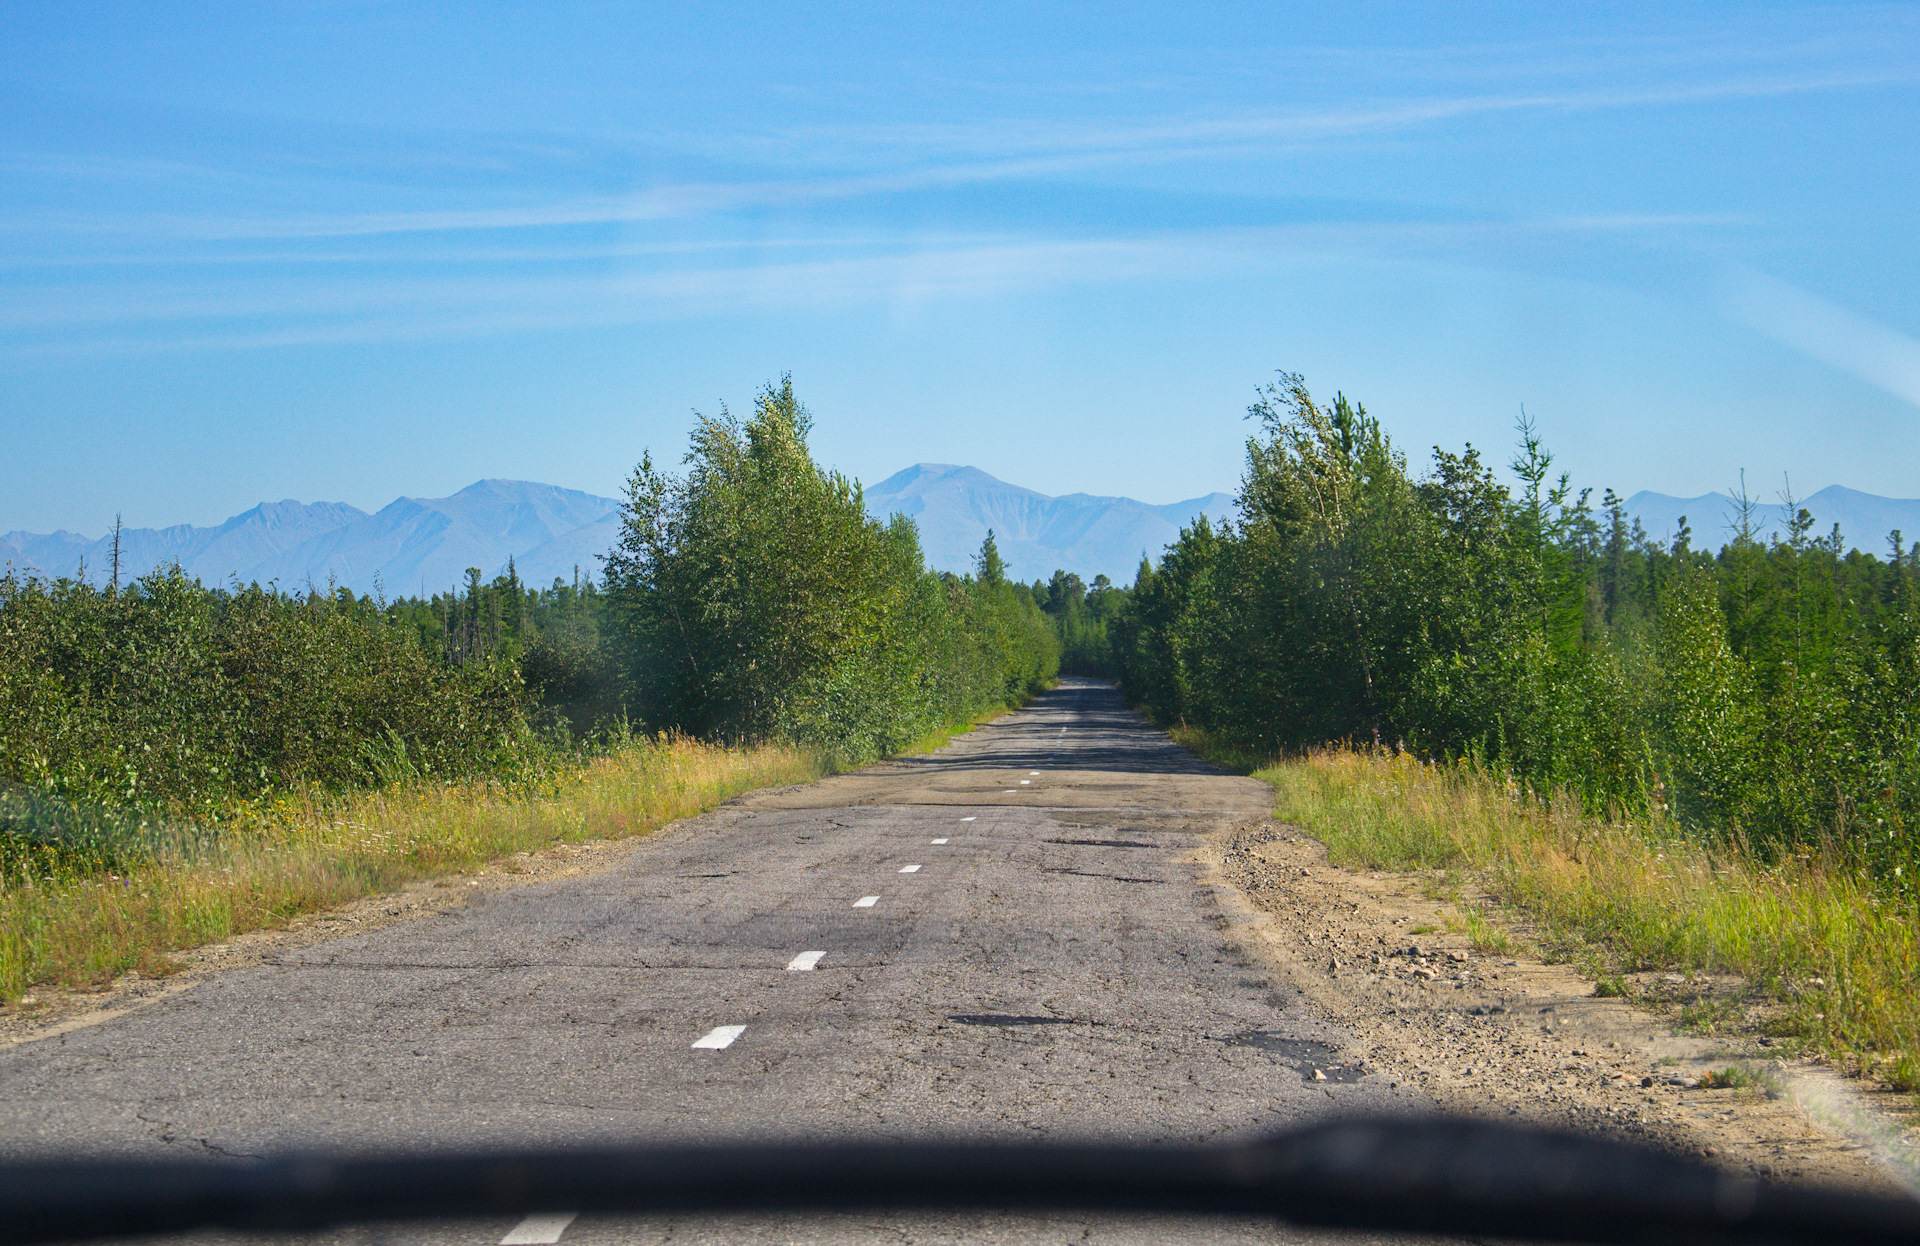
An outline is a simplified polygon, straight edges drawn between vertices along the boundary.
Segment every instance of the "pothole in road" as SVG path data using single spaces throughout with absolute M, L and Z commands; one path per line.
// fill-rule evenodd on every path
M 1166 880 L 1162 879 L 1129 877 L 1058 867 L 1042 867 L 1042 871 L 1060 874 L 1068 874 L 1086 877 L 1132 884 L 1164 885 Z
M 1026 1026 L 1072 1024 L 1089 1024 L 1076 1019 L 1038 1015 L 977 1014 L 955 1014 L 947 1016 L 949 1021 L 967 1025 L 992 1026 Z
M 1221 1040 L 1230 1046 L 1252 1047 L 1271 1054 L 1301 1074 L 1303 1081 L 1349 1084 L 1360 1081 L 1364 1075 L 1364 1067 L 1360 1063 L 1344 1064 L 1334 1062 L 1339 1050 L 1337 1046 L 1319 1041 L 1291 1038 L 1272 1031 L 1249 1031 Z
M 1125 848 L 1153 848 L 1162 846 L 1150 842 L 1109 839 L 1071 838 L 1055 838 L 1044 840 L 1050 844 L 1094 846 Z

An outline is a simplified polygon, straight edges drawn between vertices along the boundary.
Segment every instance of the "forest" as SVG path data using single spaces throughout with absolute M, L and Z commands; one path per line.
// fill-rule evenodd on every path
M 279 792 L 373 788 L 407 779 L 526 781 L 623 740 L 665 732 L 725 743 L 786 741 L 856 765 L 1031 695 L 1062 671 L 1113 678 L 1144 712 L 1251 755 L 1276 757 L 1334 741 L 1489 768 L 1523 789 L 1603 817 L 1655 815 L 1770 855 L 1820 853 L 1905 887 L 1919 864 L 1912 827 L 1920 811 L 1920 546 L 1888 533 L 1885 558 L 1858 551 L 1793 506 L 1785 535 L 1761 539 L 1758 504 L 1744 496 L 1734 516 L 1695 516 L 1698 530 L 1732 529 L 1717 551 L 1686 526 L 1668 542 L 1641 532 L 1615 494 L 1576 490 L 1528 424 L 1503 476 L 1474 448 L 1436 450 L 1418 474 L 1378 420 L 1343 395 L 1318 403 L 1298 376 L 1284 375 L 1258 396 L 1236 522 L 1193 525 L 1127 588 L 1059 569 L 1048 581 L 1010 582 L 990 532 L 971 576 L 928 571 L 911 521 L 868 516 L 857 483 L 814 462 L 807 443 L 812 419 L 786 379 L 763 390 L 750 416 L 701 418 L 678 474 L 643 460 L 629 480 L 621 538 L 599 577 L 532 587 L 513 570 L 427 599 L 376 600 L 343 589 L 209 588 L 166 570 L 124 587 L 0 578 L 0 814 L 10 862 L 60 829 L 130 816 L 214 825 Z
M 464 589 L 423 599 L 379 600 L 339 588 L 288 593 L 271 586 L 206 587 L 172 569 L 104 589 L 80 581 L 0 577 L 0 863 L 9 871 L 113 866 L 161 824 L 218 829 L 259 803 L 303 792 L 348 792 L 416 781 L 535 783 L 558 768 L 660 733 L 745 745 L 776 741 L 812 749 L 831 765 L 860 764 L 1022 700 L 1051 682 L 1060 666 L 1059 618 L 1087 618 L 1081 594 L 1067 593 L 1050 616 L 1028 586 L 1009 582 L 990 534 L 970 577 L 927 571 L 911 521 L 868 517 L 857 484 L 814 463 L 807 445 L 810 417 L 785 380 L 759 394 L 751 417 L 701 418 L 680 476 L 642 462 L 630 481 L 622 536 L 600 579 L 529 587 L 511 567 L 490 582 L 471 569 Z
M 1317 403 L 1300 377 L 1284 373 L 1255 403 L 1237 522 L 1194 525 L 1140 576 L 1105 626 L 1108 666 L 1133 700 L 1162 722 L 1187 724 L 1254 755 L 1285 755 L 1332 741 L 1485 767 L 1546 800 L 1574 801 L 1600 817 L 1654 815 L 1773 860 L 1809 853 L 1909 889 L 1916 866 L 1915 818 L 1920 817 L 1920 544 L 1886 533 L 1884 558 L 1852 549 L 1841 532 L 1814 533 L 1811 516 L 1786 496 L 1786 534 L 1762 540 L 1759 505 L 1742 491 L 1733 516 L 1693 516 L 1669 542 L 1654 541 L 1629 520 L 1617 495 L 1574 489 L 1529 423 L 1522 423 L 1507 485 L 1477 449 L 1436 450 L 1418 475 L 1379 421 L 1343 395 Z M 1716 550 L 1693 538 L 1726 522 L 1731 536 Z

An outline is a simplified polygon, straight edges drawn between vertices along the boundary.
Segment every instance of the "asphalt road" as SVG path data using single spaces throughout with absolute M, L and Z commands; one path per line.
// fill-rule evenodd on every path
M 684 1139 L 973 1136 L 1187 1142 L 1250 1136 L 1334 1112 L 1416 1106 L 1356 1069 L 1296 998 L 1231 948 L 1219 899 L 1183 859 L 1209 827 L 1265 813 L 1265 785 L 1206 767 L 1134 715 L 1106 685 L 1072 678 L 1019 713 L 972 732 L 940 751 L 800 788 L 758 793 L 640 843 L 601 873 L 485 894 L 452 913 L 290 951 L 271 965 L 231 972 L 124 1017 L 0 1053 L 0 1154 L 251 1155 L 292 1147 L 419 1150 Z M 767 1240 L 1298 1240 L 1304 1235 L 1272 1226 L 931 1216 L 736 1220 L 591 1218 L 525 1226 L 487 1221 L 354 1232 L 313 1241 L 401 1240 L 479 1244 L 562 1235 L 567 1246 L 648 1241 Z

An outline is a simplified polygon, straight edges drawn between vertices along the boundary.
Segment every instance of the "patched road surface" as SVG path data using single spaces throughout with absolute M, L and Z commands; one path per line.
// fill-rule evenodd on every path
M 1269 789 L 1203 764 L 1127 710 L 1106 684 L 1069 679 L 1021 712 L 965 735 L 943 750 L 798 788 L 758 793 L 633 845 L 604 872 L 481 895 L 460 911 L 290 951 L 268 966 L 229 972 L 128 1015 L 0 1053 L 0 1144 L 8 1155 L 246 1156 L 295 1147 L 403 1150 L 785 1137 L 1091 1139 L 1184 1143 L 1243 1138 L 1342 1111 L 1412 1110 L 1421 1104 L 1342 1056 L 1343 1037 L 1312 1021 L 1294 992 L 1232 946 L 1221 901 L 1188 858 L 1206 831 L 1265 815 Z M 485 1220 L 347 1231 L 306 1241 L 510 1242 L 803 1241 L 1303 1240 L 1309 1234 L 1264 1223 L 929 1215 Z

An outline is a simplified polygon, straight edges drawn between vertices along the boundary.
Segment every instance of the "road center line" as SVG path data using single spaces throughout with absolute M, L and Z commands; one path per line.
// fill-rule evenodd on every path
M 501 1246 L 551 1246 L 559 1241 L 564 1231 L 577 1216 L 577 1212 L 532 1214 L 528 1216 L 501 1240 Z
M 853 903 L 853 907 L 874 907 L 878 902 L 880 897 L 876 895 L 861 897 Z
M 929 842 L 933 845 L 945 845 L 949 843 L 949 838 L 942 837 L 933 839 Z
M 959 819 L 964 822 L 969 822 L 974 821 L 977 815 L 975 816 L 967 816 Z
M 747 1027 L 743 1025 L 728 1025 L 716 1027 L 692 1044 L 692 1049 L 702 1049 L 719 1050 L 727 1048 L 742 1035 Z
M 1021 785 L 1030 785 L 1030 780 L 1023 779 L 1019 781 Z
M 814 950 L 800 953 L 791 960 L 785 968 L 789 971 L 811 971 L 815 969 L 822 958 L 826 954 L 824 950 Z
M 920 864 L 910 864 L 900 868 L 899 873 L 905 874 L 916 873 L 922 868 Z

